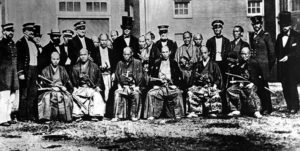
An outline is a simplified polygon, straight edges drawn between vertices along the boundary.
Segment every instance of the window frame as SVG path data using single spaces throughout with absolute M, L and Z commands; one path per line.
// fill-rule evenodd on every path
M 57 13 L 57 17 L 62 18 L 66 17 L 79 18 L 86 17 L 84 18 L 89 18 L 106 16 L 110 16 L 111 14 L 111 0 L 84 0 L 86 1 L 78 0 L 58 0 L 56 1 Z M 80 2 L 80 11 L 74 11 L 74 2 Z M 67 3 L 69 2 L 73 2 L 73 11 L 67 11 Z M 94 11 L 94 4 L 95 2 L 99 2 L 100 11 Z M 87 11 L 87 2 L 92 2 L 92 7 L 93 11 Z M 60 2 L 66 2 L 65 5 L 65 11 L 60 11 Z M 101 5 L 104 1 L 106 4 L 106 12 L 101 11 Z
M 262 1 L 258 3 L 260 3 L 260 13 L 251 13 L 253 12 L 249 13 L 248 11 L 249 7 L 249 2 L 255 2 L 255 0 L 246 0 L 246 6 L 247 10 L 246 8 L 247 15 L 248 17 L 257 16 L 264 16 L 264 6 L 265 8 L 264 1 L 266 0 L 260 0 Z
M 186 1 L 187 5 L 188 3 L 188 9 L 187 7 L 188 11 L 188 14 L 187 15 L 183 14 L 175 14 L 175 9 L 176 11 L 175 4 L 176 3 L 178 3 L 174 0 L 173 1 L 173 17 L 176 18 L 182 19 L 187 18 L 193 18 L 192 5 L 192 0 L 191 0 L 187 3 Z M 185 2 L 181 2 L 181 3 L 185 3 Z

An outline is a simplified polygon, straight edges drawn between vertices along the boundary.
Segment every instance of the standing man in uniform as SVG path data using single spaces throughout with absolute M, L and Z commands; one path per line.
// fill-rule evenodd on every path
M 34 37 L 34 23 L 25 23 L 23 26 L 23 31 L 24 35 L 21 39 L 16 42 L 17 52 L 17 67 L 19 79 L 20 89 L 20 99 L 19 120 L 23 121 L 32 120 L 30 121 L 35 121 L 37 117 L 37 84 L 36 86 L 38 67 L 38 57 L 40 53 L 36 44 L 33 39 Z
M 175 54 L 177 50 L 178 47 L 176 42 L 169 39 L 168 38 L 168 30 L 169 26 L 167 25 L 161 25 L 159 26 L 158 26 L 160 38 L 161 39 L 156 42 L 157 49 L 158 48 L 160 53 L 162 52 L 162 48 L 163 46 L 167 46 L 168 47 L 170 52 L 171 52 L 170 57 L 170 59 L 174 59 L 175 58 Z
M 251 18 L 251 20 L 254 31 L 255 32 L 250 34 L 250 46 L 252 50 L 252 52 L 253 58 L 257 60 L 261 67 L 263 72 L 263 76 L 265 77 L 265 84 L 267 87 L 267 81 L 271 81 L 271 71 L 274 65 L 275 61 L 275 55 L 274 46 L 270 33 L 267 32 L 262 29 L 263 22 L 262 20 L 262 16 L 255 16 Z M 272 108 L 271 99 L 268 99 L 268 101 L 262 100 L 262 113 L 264 114 L 268 114 L 272 112 Z
M 127 16 L 123 16 L 122 19 L 122 23 L 121 27 L 123 31 L 123 34 L 116 39 L 115 40 L 113 43 L 113 46 L 114 52 L 116 55 L 116 63 L 123 59 L 123 49 L 126 47 L 131 47 L 133 53 L 133 57 L 137 59 L 138 58 L 139 58 L 138 54 L 139 50 L 139 44 L 138 40 L 135 36 L 131 35 L 132 27 L 133 29 L 133 24 L 132 17 Z
M 300 52 L 300 34 L 295 31 L 291 28 L 291 12 L 280 12 L 279 17 L 279 22 L 281 30 L 281 33 L 278 35 L 276 43 L 275 50 L 277 58 L 278 72 L 278 78 L 282 84 L 283 89 L 283 93 L 286 101 L 288 111 L 292 114 L 296 114 L 299 109 L 299 98 L 297 89 L 297 85 L 299 82 L 299 76 L 300 68 L 299 64 Z
M 250 46 L 252 50 L 252 52 L 253 58 L 257 60 L 261 66 L 263 71 L 264 76 L 268 82 L 269 80 L 270 82 L 271 75 L 271 71 L 274 65 L 275 61 L 275 57 L 274 46 L 271 36 L 269 32 L 263 30 L 263 25 L 262 16 L 255 16 L 251 18 L 250 17 L 254 31 L 254 32 L 249 35 L 250 41 Z
M 211 25 L 212 25 L 215 36 L 207 40 L 207 41 L 206 45 L 210 53 L 210 59 L 216 62 L 218 65 L 221 71 L 222 76 L 224 80 L 225 82 L 227 78 L 228 77 L 224 74 L 227 70 L 227 59 L 228 53 L 230 50 L 230 40 L 222 35 L 222 31 L 224 23 L 222 20 L 214 20 Z M 223 102 L 223 113 L 228 111 L 226 107 L 227 105 L 225 101 L 226 100 L 225 95 L 225 88 L 223 83 L 222 85 L 224 86 L 220 89 L 224 91 L 220 92 L 220 96 Z
M 71 60 L 71 65 L 77 64 L 76 63 L 80 55 L 79 51 L 83 48 L 87 49 L 89 52 L 89 54 L 93 53 L 94 50 L 95 52 L 95 48 L 93 42 L 90 38 L 88 38 L 85 36 L 86 32 L 86 22 L 84 21 L 80 21 L 74 24 L 74 25 L 76 32 L 76 36 L 73 37 L 68 46 L 69 55 Z
M 3 37 L 3 38 L 0 42 L 0 76 L 0 126 L 11 126 L 9 125 L 15 123 L 11 118 L 12 108 L 13 110 L 13 104 L 14 104 L 18 105 L 16 101 L 18 100 L 17 95 L 19 88 L 19 83 L 17 73 L 17 49 L 15 44 L 13 40 L 12 39 L 14 35 L 14 32 L 13 23 L 9 23 L 2 25 Z

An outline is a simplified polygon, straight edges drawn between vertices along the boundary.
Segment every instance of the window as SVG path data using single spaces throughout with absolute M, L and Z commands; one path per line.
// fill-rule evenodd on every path
M 62 18 L 75 17 L 79 18 L 81 17 L 86 18 L 98 16 L 98 17 L 102 16 L 106 16 L 106 17 L 110 15 L 111 7 L 110 0 L 56 0 L 56 2 L 57 16 Z
M 288 0 L 280 0 L 280 11 L 287 11 L 288 10 L 288 6 L 287 3 L 288 5 Z
M 86 11 L 89 12 L 107 12 L 107 3 L 105 2 L 86 2 Z
M 177 18 L 192 18 L 192 13 L 191 0 L 174 0 L 174 17 Z
M 81 7 L 80 2 L 69 2 L 61 1 L 63 2 L 59 2 L 59 11 L 66 12 L 64 11 L 71 12 L 79 12 L 81 11 Z
M 263 16 L 264 8 L 264 4 L 262 0 L 248 0 L 248 8 L 247 12 L 248 16 L 254 16 L 259 15 Z
M 300 0 L 292 0 L 292 11 L 300 11 Z

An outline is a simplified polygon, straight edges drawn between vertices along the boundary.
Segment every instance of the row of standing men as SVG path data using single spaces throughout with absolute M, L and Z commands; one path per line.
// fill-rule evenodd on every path
M 1 98 L 5 98 L 8 102 L 19 96 L 15 94 L 20 87 L 20 100 L 18 114 L 18 120 L 30 120 L 45 119 L 39 117 L 38 106 L 38 93 L 37 74 L 48 75 L 41 69 L 46 69 L 50 63 L 53 67 L 52 55 L 57 56 L 52 52 L 58 52 L 60 60 L 59 64 L 65 67 L 67 75 L 71 75 L 71 84 L 78 88 L 84 85 L 90 86 L 95 84 L 90 76 L 86 76 L 90 68 L 83 65 L 78 65 L 77 79 L 74 80 L 74 71 L 77 63 L 84 62 L 84 57 L 81 58 L 81 50 L 86 49 L 89 54 L 88 60 L 92 60 L 99 68 L 103 78 L 103 85 L 99 85 L 98 89 L 102 91 L 102 95 L 105 103 L 109 104 L 110 89 L 115 85 L 115 89 L 120 90 L 120 94 L 116 93 L 112 100 L 110 106 L 106 107 L 107 113 L 111 112 L 116 119 L 119 115 L 119 108 L 123 108 L 125 116 L 119 116 L 137 118 L 142 112 L 135 112 L 139 115 L 131 115 L 125 111 L 132 109 L 130 107 L 126 109 L 126 104 L 119 105 L 118 102 L 127 102 L 116 99 L 119 94 L 121 98 L 129 94 L 131 98 L 137 84 L 134 81 L 134 87 L 123 88 L 135 79 L 134 69 L 138 70 L 140 69 L 135 67 L 130 69 L 128 63 L 122 64 L 126 57 L 125 48 L 130 46 L 129 57 L 131 52 L 133 57 L 141 60 L 146 67 L 144 71 L 148 71 L 151 76 L 157 70 L 157 78 L 171 80 L 173 84 L 177 82 L 177 86 L 184 90 L 182 94 L 184 98 L 188 96 L 188 90 L 190 86 L 191 75 L 194 64 L 201 61 L 201 55 L 200 50 L 202 46 L 201 42 L 203 38 L 201 34 L 195 34 L 193 38 L 191 32 L 185 32 L 183 35 L 184 44 L 177 49 L 177 43 L 167 38 L 168 28 L 166 25 L 159 26 L 160 40 L 154 43 L 155 36 L 151 31 L 138 39 L 130 34 L 132 27 L 132 18 L 128 17 L 123 17 L 121 27 L 124 33 L 110 43 L 108 42 L 108 35 L 102 34 L 97 38 L 90 39 L 85 36 L 85 22 L 81 21 L 74 24 L 76 35 L 72 38 L 73 30 L 63 30 L 63 36 L 65 40 L 64 45 L 59 45 L 60 32 L 53 32 L 49 33 L 51 40 L 47 45 L 42 48 L 39 43 L 40 36 L 39 27 L 32 23 L 27 23 L 23 25 L 24 36 L 15 45 L 12 39 L 14 30 L 12 24 L 6 24 L 2 26 L 4 37 L 1 41 L 2 52 L 1 57 L 4 57 L 1 66 L 3 78 L 1 80 L 2 85 Z M 262 68 L 262 74 L 257 76 L 264 81 L 261 83 L 255 83 L 260 88 L 264 88 L 266 82 L 263 77 L 268 77 L 277 57 L 280 79 L 283 86 L 284 94 L 287 104 L 288 109 L 291 113 L 295 113 L 299 108 L 297 96 L 294 89 L 297 82 L 297 65 L 295 59 L 299 57 L 296 47 L 298 48 L 299 37 L 297 33 L 291 29 L 291 19 L 289 12 L 282 12 L 280 15 L 280 25 L 289 29 L 282 28 L 282 33 L 278 36 L 276 44 L 276 55 L 270 34 L 262 30 L 262 16 L 256 16 L 251 18 L 254 32 L 250 37 L 250 46 L 252 54 Z M 242 38 L 243 28 L 240 26 L 235 26 L 233 30 L 234 40 L 231 42 L 221 34 L 224 22 L 220 20 L 214 20 L 212 25 L 215 36 L 209 39 L 206 44 L 209 53 L 210 60 L 214 61 L 220 69 L 221 75 L 223 79 L 227 79 L 228 64 L 233 57 L 239 59 L 241 49 L 249 46 Z M 156 59 L 164 56 L 162 48 L 167 47 L 170 52 L 169 59 L 176 61 L 173 63 L 169 62 L 169 67 L 176 63 L 179 68 L 179 71 L 171 69 L 171 72 L 167 72 L 160 75 L 164 70 L 158 70 L 165 67 L 161 63 L 157 64 Z M 259 94 L 262 106 L 262 113 L 267 114 L 272 112 L 270 96 L 265 89 L 259 89 Z M 11 103 L 6 103 L 8 106 L 3 105 L 3 122 L 0 123 L 5 123 L 12 120 L 8 116 L 11 112 Z M 90 112 L 89 108 L 84 108 L 85 104 L 77 103 L 78 109 L 78 114 Z M 226 100 L 225 82 L 221 82 L 223 86 L 219 86 L 221 99 Z M 224 101 L 222 104 L 224 113 L 233 112 Z M 182 105 L 184 113 L 191 110 L 191 105 Z M 51 78 L 51 87 L 55 83 L 53 80 L 53 72 L 46 78 Z M 167 113 L 172 114 L 173 113 L 164 105 L 162 106 Z M 100 111 L 97 116 L 104 116 L 105 111 Z M 284 46 L 288 42 L 292 45 L 288 48 Z M 173 94 L 168 90 L 168 95 L 170 98 Z M 288 39 L 285 39 L 285 33 L 288 33 Z M 152 107 L 154 114 L 157 107 Z M 167 92 L 163 88 L 160 93 Z M 78 98 L 76 102 L 80 102 L 82 98 Z M 170 99 L 162 96 L 160 99 Z M 152 114 L 148 117 L 157 117 Z M 192 37 L 196 43 L 191 42 Z M 174 81 L 173 77 L 179 77 Z M 84 72 L 80 71 L 83 69 L 87 70 Z M 280 44 L 281 40 L 285 44 Z M 182 72 L 182 76 L 177 74 Z M 148 80 L 144 80 L 146 84 Z M 155 95 L 159 95 L 156 91 Z M 39 100 L 43 100 L 44 96 Z M 139 108 L 136 104 L 135 108 Z M 115 84 L 112 84 L 115 79 Z M 184 104 L 189 104 L 188 101 Z

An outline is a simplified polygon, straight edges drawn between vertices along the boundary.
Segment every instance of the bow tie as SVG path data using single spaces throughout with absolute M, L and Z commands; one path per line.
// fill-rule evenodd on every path
M 291 36 L 287 33 L 283 33 L 283 36 Z
M 221 34 L 220 36 L 214 36 L 218 39 L 222 38 Z
M 131 38 L 129 37 L 131 36 L 128 35 L 124 36 L 124 38 Z

